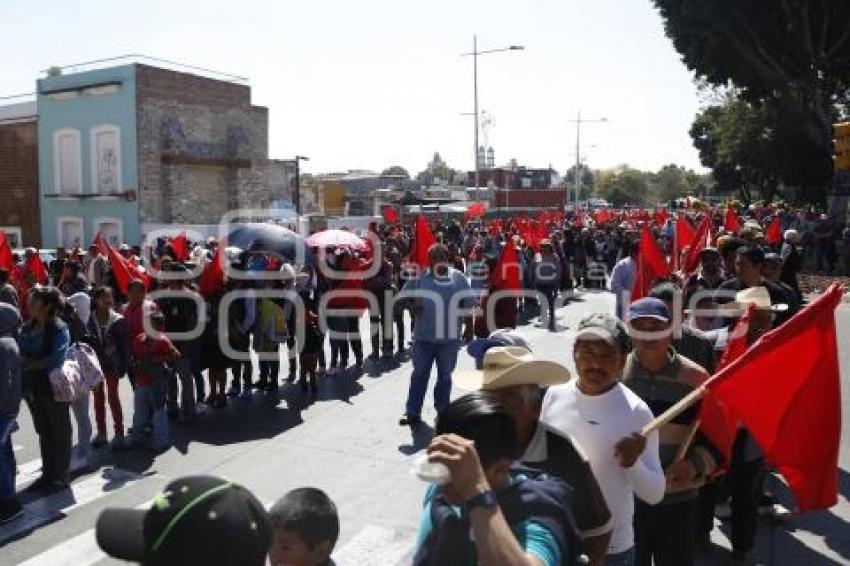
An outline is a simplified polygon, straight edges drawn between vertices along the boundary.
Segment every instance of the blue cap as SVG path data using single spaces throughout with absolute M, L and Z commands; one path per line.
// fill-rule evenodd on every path
M 650 297 L 645 297 L 634 302 L 628 307 L 627 320 L 633 320 L 643 318 L 650 318 L 670 323 L 671 317 L 668 307 L 661 299 Z

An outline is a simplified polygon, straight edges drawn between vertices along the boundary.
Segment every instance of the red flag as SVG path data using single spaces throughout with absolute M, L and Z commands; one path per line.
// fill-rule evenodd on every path
M 842 298 L 843 289 L 837 282 L 813 302 L 781 326 L 764 335 L 742 355 L 704 384 L 708 391 L 737 419 L 748 429 L 764 452 L 767 460 L 784 476 L 795 496 L 800 510 L 809 511 L 829 508 L 837 502 L 838 452 L 841 427 L 841 398 L 835 323 L 835 311 Z
M 10 276 L 14 274 L 15 270 L 15 264 L 13 258 L 12 251 L 9 245 L 4 232 L 0 229 L 0 267 L 8 270 Z
M 610 214 L 608 209 L 602 209 L 596 212 L 594 216 L 596 223 L 600 224 L 604 224 L 610 222 Z
M 93 240 L 92 244 L 96 246 L 101 254 L 108 257 L 108 251 L 109 245 L 102 237 L 101 233 L 98 232 Z
M 130 261 L 122 256 L 110 245 L 101 238 L 99 233 L 96 240 L 98 247 L 105 244 L 107 253 L 106 254 L 115 277 L 116 282 L 121 293 L 126 295 L 129 282 L 134 279 L 138 279 L 142 281 L 146 289 L 150 291 L 151 283 L 149 276 L 145 273 L 140 272 Z
M 676 224 L 676 239 L 679 250 L 683 249 L 683 248 L 692 244 L 695 238 L 695 233 L 693 228 L 686 218 L 681 214 L 677 217 Z
M 33 274 L 35 283 L 42 285 L 46 285 L 48 282 L 48 274 L 45 266 L 38 253 L 36 253 L 29 256 L 26 260 L 24 266 L 24 272 L 29 272 Z
M 654 237 L 645 225 L 641 231 L 637 271 L 631 292 L 631 301 L 635 301 L 648 295 L 653 281 L 667 277 L 671 272 L 668 264 Z
M 774 216 L 768 229 L 765 235 L 767 243 L 773 245 L 777 245 L 781 243 L 783 239 L 783 236 L 781 226 L 781 222 L 778 216 Z
M 656 225 L 661 226 L 665 225 L 670 216 L 666 209 L 661 209 L 656 211 L 654 217 L 654 221 Z
M 501 290 L 511 290 L 518 291 L 522 289 L 521 270 L 521 266 L 513 243 L 510 239 L 505 245 L 495 266 L 493 271 L 490 275 L 490 283 L 492 287 Z
M 478 218 L 482 216 L 486 213 L 487 209 L 486 203 L 482 201 L 478 201 L 472 203 L 469 205 L 465 216 L 467 220 Z
M 382 214 L 385 221 L 390 224 L 395 224 L 398 220 L 398 214 L 396 210 L 392 206 L 388 206 L 383 208 Z
M 190 256 L 187 237 L 185 231 L 184 231 L 171 240 L 171 246 L 175 256 L 174 260 L 181 261 L 187 261 Z
M 738 216 L 733 207 L 730 204 L 727 208 L 724 225 L 724 230 L 733 234 L 737 234 L 741 228 L 740 225 Z
M 422 269 L 426 269 L 429 265 L 428 253 L 431 246 L 436 242 L 436 238 L 432 232 L 426 217 L 420 214 L 417 219 L 414 234 L 414 242 L 412 250 L 410 254 L 410 260 L 418 265 Z
M 705 216 L 696 233 L 693 238 L 690 248 L 682 263 L 682 271 L 686 278 L 697 271 L 699 263 L 700 253 L 706 247 L 710 237 L 710 230 L 713 224 L 711 214 Z
M 199 278 L 199 292 L 203 297 L 208 298 L 215 296 L 224 288 L 224 269 L 222 252 L 226 246 L 225 242 L 221 242 L 216 248 L 212 260 L 206 264 Z

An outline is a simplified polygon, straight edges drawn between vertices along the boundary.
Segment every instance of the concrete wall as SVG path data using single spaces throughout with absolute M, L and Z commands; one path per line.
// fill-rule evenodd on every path
M 37 121 L 33 118 L 28 120 L 0 122 L 0 204 L 0 227 L 8 229 L 13 237 L 21 236 L 21 241 L 10 240 L 13 247 L 26 246 L 40 246 L 41 242 L 39 207 Z
M 135 98 L 135 73 L 133 64 L 41 79 L 37 83 L 39 159 L 39 174 L 42 242 L 45 247 L 58 246 L 57 219 L 62 216 L 82 218 L 84 231 L 81 244 L 85 245 L 93 238 L 98 228 L 96 223 L 104 218 L 116 219 L 123 227 L 123 239 L 128 242 L 137 242 L 139 238 L 138 206 L 135 196 L 138 187 Z M 94 128 L 104 125 L 117 126 L 120 130 L 120 177 L 115 194 L 96 195 L 92 161 L 91 141 Z M 80 137 L 79 156 L 82 194 L 65 194 L 57 198 L 57 184 L 54 178 L 54 134 L 63 129 L 77 130 Z
M 139 142 L 140 214 L 142 223 L 180 223 L 203 224 L 217 223 L 225 212 L 235 209 L 267 206 L 275 197 L 267 183 L 268 151 L 268 109 L 251 105 L 249 87 L 242 85 L 137 64 Z

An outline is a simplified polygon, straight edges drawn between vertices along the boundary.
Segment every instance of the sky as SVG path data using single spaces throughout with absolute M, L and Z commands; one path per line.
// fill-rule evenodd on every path
M 223 1 L 149 0 L 134 3 L 94 0 L 19 2 L 0 1 L 1 96 L 32 92 L 44 68 L 139 52 L 250 78 L 253 103 L 270 108 L 270 158 L 287 159 L 297 154 L 311 157 L 302 170 L 313 173 L 403 166 L 413 174 L 425 168 L 436 151 L 452 168 L 469 169 L 474 166 L 474 143 L 473 108 L 473 61 L 461 53 L 472 51 L 472 36 L 477 33 L 479 50 L 521 44 L 525 50 L 479 56 L 479 108 L 493 116 L 488 135 L 498 165 L 515 158 L 522 165 L 566 170 L 576 159 L 576 115 L 609 120 L 581 127 L 581 155 L 593 169 L 625 165 L 654 170 L 670 162 L 700 169 L 698 157 L 687 132 L 700 105 L 693 79 L 664 33 L 662 21 L 649 0 L 432 0 L 425 2 L 402 0 Z

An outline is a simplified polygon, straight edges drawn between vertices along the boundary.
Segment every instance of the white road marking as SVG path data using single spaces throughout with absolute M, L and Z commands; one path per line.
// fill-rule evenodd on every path
M 90 566 L 108 557 L 97 545 L 95 530 L 90 529 L 53 547 L 19 564 L 18 566 Z M 136 509 L 146 509 L 153 503 L 153 498 L 137 506 Z
M 333 557 L 336 566 L 390 566 L 399 564 L 412 549 L 413 542 L 408 532 L 396 529 L 391 529 L 374 525 L 367 525 L 335 553 Z
M 116 492 L 131 483 L 143 477 L 138 474 L 115 468 L 102 469 L 98 474 L 73 484 L 67 489 L 37 499 L 26 504 L 24 515 L 12 522 L 5 524 L 0 532 L 0 546 L 6 542 L 70 512 L 74 509 Z
M 40 477 L 42 464 L 41 459 L 37 459 L 18 465 L 18 474 L 16 475 L 15 482 L 16 491 L 20 491 L 25 488 L 28 484 Z M 71 472 L 82 469 L 85 465 L 85 461 L 73 455 L 71 463 Z

